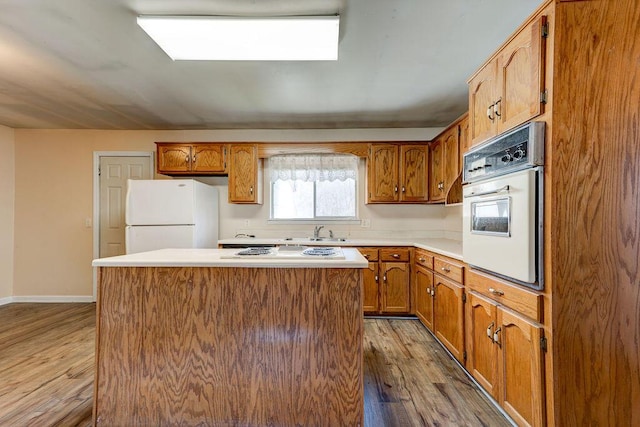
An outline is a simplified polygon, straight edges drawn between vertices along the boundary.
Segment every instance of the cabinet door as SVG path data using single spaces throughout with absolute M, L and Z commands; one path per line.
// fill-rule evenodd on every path
M 434 274 L 434 317 L 435 335 L 449 350 L 459 361 L 463 361 L 464 344 L 463 329 L 464 305 L 463 298 L 464 288 L 460 285 L 437 274 Z
M 459 164 L 462 171 L 463 165 L 463 156 L 471 147 L 469 135 L 469 119 L 467 114 L 460 122 L 459 125 Z
M 398 146 L 391 144 L 371 144 L 370 149 L 367 168 L 368 174 L 367 184 L 368 192 L 368 202 L 394 202 L 399 200 L 399 184 L 398 153 Z
M 428 201 L 428 145 L 404 145 L 400 147 L 401 153 L 401 182 L 400 201 L 413 202 L 423 202 Z
M 229 190 L 228 199 L 230 203 L 260 203 L 258 195 L 259 191 L 258 184 L 258 169 L 257 146 L 254 144 L 239 144 L 230 146 L 229 185 Z
M 162 174 L 185 173 L 190 172 L 191 168 L 191 149 L 190 145 L 178 144 L 157 144 L 157 172 Z
M 363 311 L 366 313 L 379 313 L 379 289 L 378 266 L 378 262 L 368 262 L 368 268 L 364 270 L 363 291 Z
M 427 328 L 433 331 L 433 300 L 432 296 L 433 284 L 433 272 L 421 267 L 416 267 L 415 275 L 416 285 L 416 296 L 415 307 L 416 315 Z
M 496 84 L 496 62 L 492 61 L 479 71 L 469 82 L 469 121 L 471 145 L 476 145 L 488 139 L 496 134 L 496 126 L 495 115 L 493 111 L 493 106 L 495 102 Z
M 456 126 L 449 131 L 443 138 L 443 158 L 444 166 L 443 164 L 444 175 L 443 179 L 444 183 L 444 196 L 446 196 L 447 192 L 459 175 L 461 170 L 459 160 L 459 148 L 458 127 Z
M 496 343 L 500 348 L 498 355 L 498 365 L 500 370 L 501 384 L 498 401 L 507 413 L 520 425 L 542 426 L 544 423 L 543 357 L 541 347 L 542 327 L 515 312 L 499 306 L 497 312 L 497 321 L 499 328 L 496 332 L 497 339 Z
M 226 145 L 218 144 L 194 144 L 192 147 L 192 166 L 191 170 L 194 172 L 207 173 L 224 173 L 226 170 Z
M 382 286 L 381 291 L 382 295 L 381 308 L 381 312 L 386 313 L 409 313 L 410 309 L 410 264 L 403 262 L 389 262 L 380 264 L 382 275 Z
M 542 30 L 547 18 L 543 15 L 518 34 L 501 52 L 497 59 L 497 87 L 500 88 L 499 98 L 495 100 L 496 104 L 495 113 L 497 117 L 497 133 L 501 133 L 527 121 L 542 113 L 541 93 L 544 87 L 544 49 L 545 45 Z
M 483 388 L 494 398 L 498 399 L 498 348 L 493 341 L 493 335 L 497 327 L 497 304 L 488 299 L 472 291 L 467 293 L 468 297 L 465 321 L 467 358 L 466 365 L 467 369 Z
M 439 138 L 430 145 L 430 201 L 441 201 L 445 199 L 444 182 L 444 170 L 443 166 L 444 156 L 444 150 L 442 138 Z

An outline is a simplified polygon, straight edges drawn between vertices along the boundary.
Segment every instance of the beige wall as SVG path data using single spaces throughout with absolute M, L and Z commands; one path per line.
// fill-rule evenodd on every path
M 15 154 L 14 130 L 0 125 L 0 303 L 13 295 L 14 257 L 14 199 L 15 177 Z
M 18 296 L 88 296 L 92 294 L 92 270 L 93 230 L 85 226 L 85 218 L 93 218 L 93 151 L 155 151 L 154 141 L 280 141 L 284 142 L 370 140 L 429 140 L 442 129 L 429 129 L 298 130 L 153 131 L 47 130 L 15 130 L 15 254 L 13 295 Z M 356 225 L 341 225 L 329 226 L 339 235 L 358 237 L 385 235 L 390 237 L 439 236 L 445 231 L 444 224 L 456 222 L 444 220 L 452 214 L 441 206 L 413 206 L 367 205 L 359 203 L 360 216 L 371 220 L 371 227 L 366 229 Z M 220 220 L 221 238 L 233 237 L 237 232 L 247 232 L 266 237 L 288 235 L 307 236 L 314 225 L 293 226 L 269 223 L 269 203 L 259 206 L 231 205 L 227 204 L 227 178 L 204 179 L 219 187 L 221 194 Z M 364 177 L 364 162 L 359 173 Z M 361 179 L 361 195 L 365 180 Z

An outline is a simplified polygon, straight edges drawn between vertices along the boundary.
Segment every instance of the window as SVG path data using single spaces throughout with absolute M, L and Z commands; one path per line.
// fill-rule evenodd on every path
M 271 219 L 304 219 L 309 220 L 352 219 L 356 219 L 356 188 L 358 157 L 350 155 L 284 155 L 271 157 L 269 163 L 271 182 Z

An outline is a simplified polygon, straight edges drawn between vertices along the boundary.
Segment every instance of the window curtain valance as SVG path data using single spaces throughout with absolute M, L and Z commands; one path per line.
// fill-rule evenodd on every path
M 323 154 L 310 154 L 308 155 L 280 155 L 269 157 L 269 163 L 270 173 L 272 182 L 279 180 L 298 180 L 307 182 L 322 181 L 344 181 L 349 178 L 356 179 L 358 167 L 358 157 L 351 155 Z

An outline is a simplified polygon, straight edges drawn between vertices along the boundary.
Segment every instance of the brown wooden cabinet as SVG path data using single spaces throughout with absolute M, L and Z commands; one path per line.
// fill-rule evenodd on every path
M 469 112 L 471 145 L 476 145 L 494 136 L 525 122 L 542 113 L 544 98 L 544 55 L 546 31 L 546 16 L 540 16 L 520 31 L 482 68 L 469 80 Z
M 225 174 L 227 170 L 227 163 L 226 159 L 227 149 L 227 144 L 195 143 L 167 143 L 157 142 L 157 171 L 159 174 L 174 175 L 216 175 Z
M 386 248 L 379 248 L 380 269 L 381 283 L 380 282 L 381 305 L 380 309 L 381 313 L 396 314 L 409 313 L 411 308 L 410 293 L 410 248 Z
M 468 114 L 465 114 L 460 120 L 458 124 L 459 130 L 459 164 L 460 170 L 462 173 L 463 161 L 463 156 L 471 147 L 469 131 L 469 119 Z
M 366 314 L 377 314 L 380 310 L 379 285 L 379 281 L 378 248 L 358 248 L 362 255 L 369 261 L 368 268 L 364 270 L 363 281 L 363 312 Z
M 464 287 L 460 284 L 446 278 L 435 272 L 434 277 L 433 295 L 434 329 L 435 335 L 440 341 L 452 354 L 457 359 L 462 363 L 464 359 Z
M 464 264 L 458 261 L 420 249 L 416 249 L 414 260 L 414 275 L 415 313 L 424 325 L 433 332 L 436 337 L 459 361 L 463 362 L 465 357 L 464 338 L 464 307 L 465 295 L 463 283 Z
M 461 202 L 461 192 L 462 152 L 468 150 L 468 115 L 465 113 L 434 139 L 429 146 L 430 153 L 429 157 L 430 161 L 429 170 L 430 202 L 436 202 L 457 203 Z
M 414 277 L 416 290 L 415 313 L 425 327 L 434 332 L 433 303 L 433 271 L 418 265 L 415 269 Z
M 370 145 L 367 163 L 367 203 L 424 203 L 428 201 L 428 144 L 409 144 L 375 143 Z
M 460 130 L 458 124 L 456 123 L 440 134 L 437 138 L 430 146 L 430 200 L 434 202 L 440 202 L 445 200 L 448 192 L 454 182 L 460 173 L 459 146 L 459 140 Z
M 384 247 L 382 248 L 359 248 L 360 252 L 369 260 L 369 268 L 364 272 L 363 297 L 363 310 L 365 314 L 410 314 L 411 308 L 410 279 L 411 275 L 410 254 L 411 250 L 407 248 L 396 248 Z
M 229 152 L 229 161 L 230 165 L 229 174 L 229 186 L 228 199 L 230 203 L 251 204 L 262 204 L 262 170 L 260 158 L 258 160 L 257 144 L 231 144 Z
M 446 194 L 444 172 L 444 158 L 445 154 L 443 135 L 433 141 L 430 145 L 430 176 L 429 180 L 430 186 L 430 200 L 434 202 L 444 201 Z
M 539 317 L 540 308 L 533 292 L 523 290 L 502 280 L 494 279 L 487 275 L 471 272 L 467 277 L 468 297 L 466 313 L 467 360 L 466 368 L 484 389 L 494 397 L 518 425 L 544 426 L 545 416 L 543 362 L 543 349 L 545 343 L 542 325 L 528 316 Z M 527 315 L 509 308 L 505 304 L 515 307 L 521 307 Z

